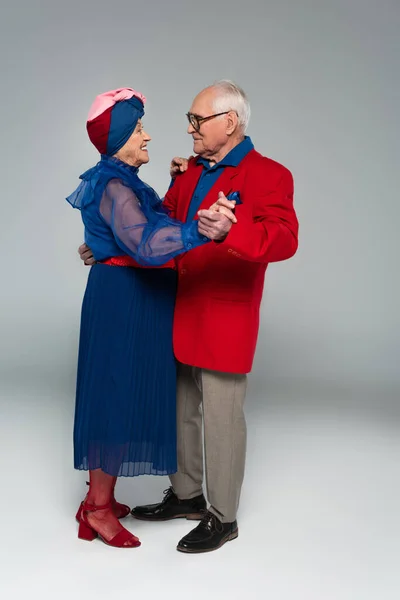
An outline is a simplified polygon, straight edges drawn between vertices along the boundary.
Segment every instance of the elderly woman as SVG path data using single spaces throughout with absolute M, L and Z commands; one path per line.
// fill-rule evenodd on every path
M 67 199 L 72 206 L 80 210 L 85 229 L 85 242 L 90 246 L 97 262 L 90 270 L 82 308 L 74 430 L 74 467 L 80 470 L 90 470 L 89 490 L 76 515 L 79 525 L 79 538 L 90 541 L 99 536 L 106 543 L 114 547 L 132 548 L 140 545 L 138 538 L 125 529 L 118 520 L 130 514 L 129 507 L 115 502 L 114 487 L 118 476 L 134 476 L 142 474 L 165 475 L 176 472 L 176 373 L 172 345 L 172 326 L 176 284 L 173 257 L 226 235 L 235 219 L 233 213 L 221 207 L 227 217 L 224 231 L 213 235 L 201 220 L 184 224 L 169 217 L 155 191 L 139 178 L 138 168 L 149 161 L 147 145 L 151 138 L 142 127 L 145 97 L 130 88 L 121 88 L 98 96 L 91 108 L 87 124 L 89 138 L 102 156 L 97 165 L 81 175 L 82 183 Z

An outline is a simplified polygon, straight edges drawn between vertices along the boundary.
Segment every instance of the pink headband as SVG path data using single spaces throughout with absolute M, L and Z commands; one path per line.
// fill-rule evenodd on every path
M 118 102 L 135 97 L 142 101 L 144 105 L 146 101 L 146 97 L 131 88 L 119 88 L 99 95 L 97 96 L 90 109 L 88 117 L 88 121 L 91 121 L 113 106 Z

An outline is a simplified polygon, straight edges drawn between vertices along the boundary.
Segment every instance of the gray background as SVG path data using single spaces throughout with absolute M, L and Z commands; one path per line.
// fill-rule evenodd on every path
M 3 264 L 2 333 L 1 360 L 7 368 L 24 366 L 61 374 L 75 353 L 77 314 L 86 273 L 74 256 L 83 236 L 79 216 L 62 199 L 75 187 L 78 175 L 96 160 L 96 154 L 86 137 L 85 120 L 91 102 L 98 92 L 124 85 L 135 87 L 148 96 L 146 125 L 154 139 L 150 147 L 151 163 L 141 173 L 162 195 L 167 188 L 169 159 L 175 154 L 188 155 L 192 150 L 184 116 L 196 91 L 219 77 L 235 78 L 249 93 L 253 112 L 249 132 L 258 150 L 290 167 L 295 177 L 295 200 L 301 226 L 300 249 L 294 261 L 271 266 L 268 276 L 256 370 L 256 376 L 399 384 L 399 284 L 397 274 L 397 229 L 399 214 L 396 181 L 399 153 L 398 4 L 392 1 L 342 0 L 331 2 L 285 0 L 281 2 L 203 2 L 191 5 L 183 2 L 12 2 L 2 12 L 2 131 L 3 160 L 2 245 Z
M 399 0 L 164 1 L 3 1 L 0 14 L 2 197 L 0 207 L 2 272 L 0 349 L 2 474 L 6 481 L 1 514 L 15 517 L 19 528 L 7 521 L 9 535 L 3 546 L 10 567 L 2 583 L 10 599 L 36 587 L 46 598 L 61 594 L 57 581 L 65 580 L 63 590 L 80 598 L 111 593 L 114 573 L 123 596 L 140 591 L 133 566 L 140 557 L 141 585 L 153 584 L 155 593 L 169 597 L 181 575 L 190 587 L 206 566 L 212 579 L 195 589 L 191 597 L 225 598 L 226 578 L 230 578 L 229 598 L 243 597 L 243 586 L 258 585 L 251 598 L 357 599 L 398 597 L 394 558 L 398 550 L 398 518 L 399 400 L 400 377 L 398 243 L 399 89 Z M 120 86 L 133 86 L 148 97 L 145 127 L 154 138 L 150 146 L 151 163 L 142 170 L 142 176 L 163 195 L 169 183 L 169 158 L 192 152 L 184 116 L 195 93 L 218 77 L 232 78 L 246 89 L 253 109 L 249 132 L 258 151 L 290 167 L 295 177 L 295 203 L 300 222 L 300 247 L 296 258 L 268 269 L 258 350 L 248 398 L 249 460 L 241 511 L 242 540 L 209 557 L 183 559 L 172 551 L 176 542 L 188 529 L 187 523 L 168 525 L 162 531 L 134 530 L 153 537 L 134 557 L 116 558 L 110 548 L 77 544 L 71 518 L 82 493 L 83 478 L 72 472 L 71 436 L 79 312 L 88 270 L 80 264 L 76 251 L 83 238 L 80 217 L 63 199 L 78 184 L 78 175 L 98 159 L 85 134 L 85 118 L 96 94 Z M 143 479 L 122 483 L 121 492 L 130 503 L 157 498 L 166 481 Z M 22 549 L 19 540 L 27 538 L 25 516 L 29 514 L 30 544 Z M 154 578 L 154 561 L 164 565 Z

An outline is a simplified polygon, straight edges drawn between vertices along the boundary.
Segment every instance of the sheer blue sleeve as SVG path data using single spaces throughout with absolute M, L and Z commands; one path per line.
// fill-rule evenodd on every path
M 118 246 L 140 264 L 144 266 L 159 266 L 164 264 L 174 257 L 210 241 L 209 239 L 199 234 L 197 221 L 185 223 L 171 219 L 168 215 L 147 203 L 141 203 L 136 194 L 119 179 L 111 179 L 107 185 L 103 193 L 100 203 L 100 212 L 104 220 L 111 228 Z

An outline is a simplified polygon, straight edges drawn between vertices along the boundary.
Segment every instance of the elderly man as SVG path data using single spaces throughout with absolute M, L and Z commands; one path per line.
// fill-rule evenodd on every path
M 172 486 L 159 504 L 139 506 L 131 511 L 135 518 L 150 521 L 162 521 L 176 518 L 201 519 L 200 524 L 178 542 L 177 550 L 191 554 L 214 550 L 238 536 L 237 513 L 245 467 L 246 443 L 246 426 L 243 408 L 245 398 L 247 374 L 251 371 L 258 335 L 260 302 L 262 297 L 265 273 L 268 263 L 290 259 L 297 250 L 298 223 L 293 206 L 293 181 L 291 173 L 282 165 L 256 152 L 250 138 L 245 135 L 250 115 L 249 102 L 243 90 L 230 81 L 221 81 L 201 91 L 195 98 L 187 115 L 189 122 L 188 133 L 193 137 L 193 151 L 198 156 L 187 163 L 182 159 L 173 159 L 173 171 L 181 171 L 166 195 L 164 203 L 174 218 L 187 221 L 200 216 L 206 227 L 223 216 L 205 208 L 217 201 L 219 205 L 230 207 L 228 200 L 235 201 L 237 222 L 222 241 L 212 243 L 196 249 L 178 259 L 179 280 L 174 321 L 174 352 L 179 363 L 177 400 L 178 424 L 178 472 L 170 478 Z M 204 426 L 205 476 L 209 504 L 208 508 L 203 492 L 203 422 Z M 82 247 L 80 256 L 90 263 L 90 252 Z

